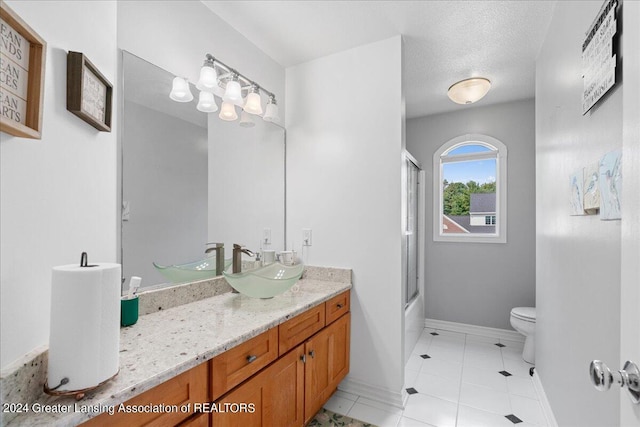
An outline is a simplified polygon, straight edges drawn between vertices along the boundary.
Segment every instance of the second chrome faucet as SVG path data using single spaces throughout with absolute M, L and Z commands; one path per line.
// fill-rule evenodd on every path
M 240 273 L 242 268 L 242 252 L 250 256 L 256 256 L 253 252 L 241 245 L 237 244 L 233 244 L 232 268 L 232 273 Z

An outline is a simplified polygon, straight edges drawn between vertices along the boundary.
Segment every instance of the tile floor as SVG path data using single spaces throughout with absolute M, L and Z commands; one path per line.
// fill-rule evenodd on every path
M 329 410 L 383 427 L 526 427 L 547 425 L 529 371 L 531 365 L 521 359 L 523 343 L 495 339 L 487 337 L 440 330 L 425 329 L 415 347 L 405 368 L 405 386 L 410 395 L 404 410 L 359 396 L 339 391 L 324 406 Z

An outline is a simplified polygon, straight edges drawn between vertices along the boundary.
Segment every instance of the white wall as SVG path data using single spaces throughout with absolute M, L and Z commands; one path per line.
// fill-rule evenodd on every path
M 341 52 L 287 69 L 287 169 L 288 237 L 299 247 L 302 241 L 302 228 L 312 228 L 314 245 L 305 251 L 306 264 L 353 268 L 351 355 L 351 371 L 344 384 L 368 384 L 367 393 L 379 393 L 390 401 L 400 402 L 400 393 L 403 383 L 403 308 L 401 282 L 401 168 L 403 163 L 401 61 L 402 42 L 400 36 Z
M 108 1 L 81 2 L 21 1 L 8 0 L 7 4 L 47 41 L 42 140 L 31 140 L 0 134 L 0 233 L 1 237 L 0 258 L 1 325 L 0 364 L 3 368 L 33 349 L 48 344 L 49 327 L 51 267 L 79 262 L 81 252 L 87 250 L 90 262 L 116 262 L 116 151 L 117 117 L 114 107 L 111 133 L 100 132 L 66 110 L 66 55 L 69 50 L 83 52 L 113 85 L 116 81 L 116 3 Z
M 426 239 L 424 286 L 425 314 L 428 318 L 510 330 L 510 310 L 515 306 L 535 306 L 535 222 L 534 103 L 532 99 L 487 106 L 463 107 L 458 111 L 407 120 L 407 150 L 421 162 L 426 172 Z M 446 142 L 455 137 L 469 133 L 482 134 L 496 138 L 505 144 L 508 150 L 507 203 L 508 227 L 506 244 L 433 242 L 433 154 Z
M 600 9 L 601 2 L 558 2 L 536 65 L 536 210 L 537 219 L 536 240 L 537 273 L 536 282 L 537 311 L 536 352 L 537 369 L 559 426 L 588 426 L 619 425 L 619 392 L 600 393 L 591 386 L 587 368 L 592 359 L 605 360 L 614 370 L 620 357 L 620 285 L 621 221 L 601 221 L 598 216 L 569 216 L 569 175 L 575 171 L 598 160 L 604 154 L 622 146 L 622 95 L 627 84 L 623 81 L 583 117 L 581 109 L 582 79 L 581 48 L 585 34 Z M 639 79 L 637 75 L 625 75 L 623 79 Z M 640 25 L 637 15 L 632 25 Z

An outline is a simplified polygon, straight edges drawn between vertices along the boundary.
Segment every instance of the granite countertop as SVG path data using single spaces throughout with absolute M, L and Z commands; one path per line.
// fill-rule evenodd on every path
M 176 307 L 141 316 L 135 325 L 121 329 L 120 348 L 120 371 L 116 377 L 97 389 L 87 393 L 84 399 L 77 401 L 72 397 L 54 397 L 43 394 L 34 402 L 29 404 L 30 412 L 18 414 L 6 425 L 13 426 L 27 425 L 66 426 L 77 425 L 107 410 L 110 406 L 117 405 L 160 384 L 269 329 L 304 311 L 325 301 L 351 287 L 351 283 L 320 280 L 310 277 L 298 281 L 299 288 L 297 292 L 288 291 L 281 295 L 267 300 L 255 299 L 230 292 Z

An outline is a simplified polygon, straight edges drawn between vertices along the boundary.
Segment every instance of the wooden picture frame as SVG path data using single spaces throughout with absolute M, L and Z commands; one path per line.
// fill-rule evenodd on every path
M 0 82 L 0 131 L 15 136 L 34 139 L 41 139 L 42 132 L 46 47 L 46 42 L 4 2 L 0 0 L 0 48 L 0 58 L 3 77 Z
M 111 132 L 112 96 L 113 88 L 111 84 L 89 60 L 82 53 L 70 51 L 67 56 L 67 110 L 76 115 L 100 131 Z

